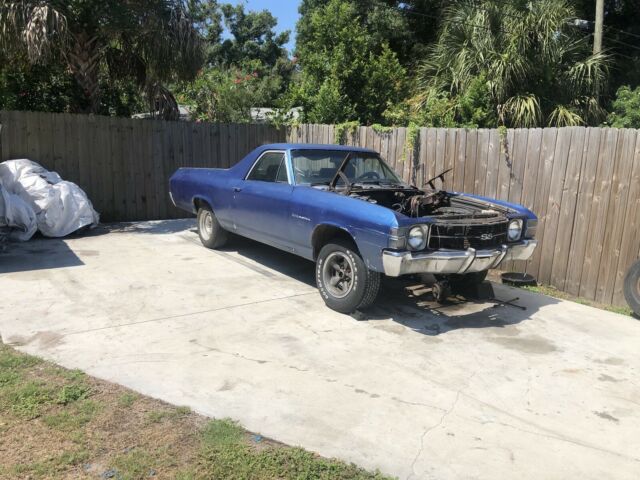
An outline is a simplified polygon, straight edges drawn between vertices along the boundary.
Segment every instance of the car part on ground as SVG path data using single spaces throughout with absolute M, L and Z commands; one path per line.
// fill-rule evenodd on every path
M 26 204 L 34 213 L 38 230 L 44 235 L 50 237 L 63 237 L 83 228 L 96 226 L 99 222 L 99 216 L 84 191 L 74 183 L 65 181 L 55 172 L 49 171 L 37 163 L 26 159 L 4 161 L 0 166 L 0 183 L 8 193 L 17 196 L 24 202 L 16 208 L 23 208 Z M 28 240 L 31 236 L 26 234 L 31 230 L 27 230 L 20 240 Z
M 625 277 L 624 284 L 624 295 L 628 304 L 636 316 L 640 318 L 640 260 L 638 260 L 630 267 Z
M 506 272 L 501 274 L 501 279 L 503 284 L 509 285 L 517 287 L 530 286 L 537 286 L 537 282 L 535 278 L 531 275 L 526 273 L 514 272 Z

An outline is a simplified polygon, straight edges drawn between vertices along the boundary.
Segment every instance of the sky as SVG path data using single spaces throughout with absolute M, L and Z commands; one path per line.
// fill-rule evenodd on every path
M 291 52 L 295 45 L 295 26 L 298 19 L 298 7 L 301 0 L 224 0 L 219 3 L 230 3 L 235 5 L 239 3 L 245 3 L 247 10 L 269 10 L 278 20 L 278 24 L 275 30 L 279 33 L 286 30 L 291 30 L 290 40 L 286 47 Z

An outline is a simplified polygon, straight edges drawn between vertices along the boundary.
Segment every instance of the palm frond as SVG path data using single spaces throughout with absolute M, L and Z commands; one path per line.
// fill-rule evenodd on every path
M 28 59 L 33 63 L 42 62 L 56 48 L 65 41 L 67 30 L 67 20 L 65 15 L 48 2 L 22 1 L 8 1 L 0 5 L 0 46 L 6 51 L 17 51 L 23 48 L 26 49 Z
M 534 127 L 540 123 L 541 113 L 540 104 L 538 98 L 532 94 L 514 96 L 508 99 L 503 106 L 504 116 L 508 119 L 511 126 L 518 127 Z
M 567 127 L 584 125 L 584 119 L 575 111 L 572 108 L 565 105 L 557 105 L 548 117 L 548 125 L 554 127 Z

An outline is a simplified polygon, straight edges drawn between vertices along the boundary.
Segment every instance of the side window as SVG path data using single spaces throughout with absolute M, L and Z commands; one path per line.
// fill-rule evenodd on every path
M 263 181 L 268 182 L 279 182 L 283 176 L 285 183 L 287 179 L 286 169 L 284 161 L 284 154 L 280 152 L 270 152 L 263 155 L 254 167 L 247 178 L 247 180 Z

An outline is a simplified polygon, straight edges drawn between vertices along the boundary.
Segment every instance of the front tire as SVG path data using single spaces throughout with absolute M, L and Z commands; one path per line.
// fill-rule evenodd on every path
M 228 232 L 222 228 L 210 207 L 202 207 L 198 209 L 197 218 L 198 233 L 202 244 L 209 249 L 216 249 L 225 245 L 228 239 Z
M 348 314 L 371 305 L 376 299 L 380 286 L 381 277 L 380 273 L 368 269 L 354 245 L 350 242 L 337 239 L 326 245 L 320 250 L 316 264 L 316 280 L 319 291 L 326 305 L 335 311 Z

